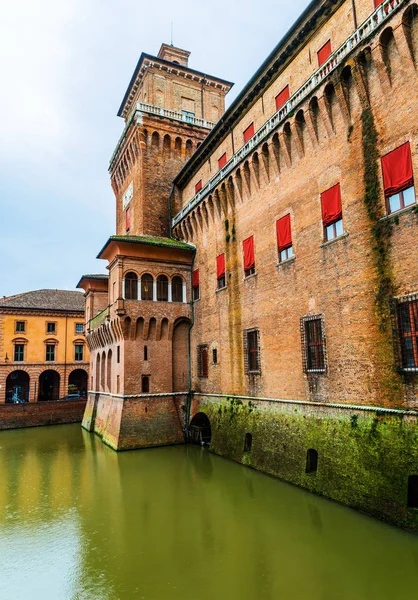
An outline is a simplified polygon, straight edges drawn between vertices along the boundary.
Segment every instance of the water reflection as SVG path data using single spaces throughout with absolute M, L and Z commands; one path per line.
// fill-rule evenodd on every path
M 210 454 L 206 450 L 193 446 L 154 449 L 116 454 L 101 443 L 100 439 L 74 425 L 0 433 L 0 598 L 108 599 L 143 598 L 149 600 L 181 599 L 202 600 L 215 598 L 222 599 L 363 600 L 408 599 L 415 596 L 418 583 L 418 538 L 268 477 Z

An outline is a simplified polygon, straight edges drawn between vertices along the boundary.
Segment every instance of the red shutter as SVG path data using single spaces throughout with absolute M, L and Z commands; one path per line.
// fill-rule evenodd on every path
M 413 184 L 413 176 L 410 146 L 409 141 L 393 151 L 382 157 L 382 165 L 384 185 L 384 191 L 386 196 L 390 196 L 395 194 L 412 186 Z
M 221 254 L 221 255 L 217 257 L 217 280 L 225 275 L 225 254 Z
M 227 161 L 227 156 L 225 152 L 218 160 L 218 168 L 220 169 L 225 165 Z
M 125 212 L 126 225 L 125 226 L 126 231 L 129 231 L 131 226 L 130 208 L 131 207 L 128 207 Z
M 291 222 L 290 213 L 284 217 L 280 219 L 276 222 L 277 233 L 278 245 L 279 252 L 288 248 L 292 246 Z
M 374 0 L 374 4 L 375 8 L 376 8 L 385 0 Z
M 290 97 L 290 89 L 288 84 L 276 97 L 275 99 L 276 103 L 276 110 L 279 110 L 287 101 Z
M 341 194 L 340 185 L 339 183 L 334 186 L 321 194 L 322 212 L 322 217 L 324 226 L 327 226 L 341 219 L 342 217 Z
M 202 188 L 202 180 L 201 180 L 197 182 L 195 186 L 195 193 L 197 194 Z
M 331 42 L 330 40 L 326 42 L 326 44 L 317 52 L 318 58 L 318 62 L 319 66 L 320 66 L 325 63 L 331 54 Z
M 199 269 L 197 269 L 193 271 L 192 280 L 192 287 L 195 289 L 199 287 Z
M 251 123 L 244 132 L 243 134 L 244 138 L 244 143 L 248 142 L 254 135 L 255 131 L 254 130 L 254 123 Z
M 244 270 L 247 271 L 255 266 L 254 249 L 254 239 L 252 235 L 251 237 L 247 239 L 243 242 L 244 260 Z

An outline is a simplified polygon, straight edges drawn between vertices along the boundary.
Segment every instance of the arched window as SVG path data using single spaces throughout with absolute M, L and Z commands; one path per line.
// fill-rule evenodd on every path
M 125 299 L 132 299 L 136 300 L 138 297 L 138 278 L 136 274 L 132 272 L 130 272 L 125 275 Z
M 318 463 L 318 452 L 314 449 L 310 449 L 307 451 L 306 468 L 306 473 L 314 473 L 317 471 Z
M 183 282 L 181 278 L 182 277 L 176 276 L 172 278 L 172 301 L 175 302 L 182 302 L 183 300 Z
M 144 274 L 141 278 L 141 299 L 144 300 L 153 300 L 153 279 L 152 275 L 148 274 Z
M 168 278 L 164 275 L 160 275 L 157 279 L 157 300 L 160 301 L 168 301 Z

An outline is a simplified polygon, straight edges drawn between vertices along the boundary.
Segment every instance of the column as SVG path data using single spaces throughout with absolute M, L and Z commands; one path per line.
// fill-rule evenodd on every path
M 138 281 L 137 298 L 138 300 L 142 300 L 142 287 L 141 278 L 139 278 Z
M 153 301 L 157 301 L 157 281 L 154 277 L 153 282 Z
M 125 279 L 122 279 L 122 298 L 125 299 Z
M 182 293 L 183 298 L 182 296 L 183 303 L 187 303 L 187 296 L 186 283 L 187 282 L 183 281 L 183 285 L 182 289 L 183 295 Z
M 172 302 L 172 283 L 170 279 L 168 281 L 168 302 Z

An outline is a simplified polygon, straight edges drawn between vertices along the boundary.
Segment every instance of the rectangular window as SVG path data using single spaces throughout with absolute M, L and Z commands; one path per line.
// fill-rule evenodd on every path
M 193 300 L 198 300 L 200 297 L 200 288 L 199 273 L 199 269 L 197 269 L 193 271 L 192 278 L 193 298 Z
M 251 330 L 245 330 L 244 335 L 245 365 L 247 373 L 259 373 L 260 371 L 259 341 L 259 332 L 256 328 Z
M 331 40 L 328 40 L 321 48 L 318 52 L 317 54 L 318 58 L 318 65 L 319 67 L 323 65 L 328 59 L 330 56 L 332 52 L 331 45 Z
M 323 330 L 322 316 L 316 316 L 314 317 L 308 317 L 303 319 L 304 350 L 305 360 L 305 372 L 325 372 L 326 368 L 325 361 L 325 342 Z
M 142 393 L 149 393 L 150 391 L 150 377 L 148 376 L 142 376 Z
M 254 135 L 255 131 L 254 127 L 254 123 L 251 123 L 245 130 L 243 133 L 244 140 L 244 144 L 248 142 Z
M 56 334 L 56 323 L 54 322 L 47 322 L 47 333 L 50 334 Z
M 75 331 L 76 335 L 82 335 L 84 332 L 84 324 L 82 323 L 76 323 L 75 326 Z
M 130 207 L 128 207 L 125 212 L 125 227 L 127 234 L 130 230 L 131 226 L 131 216 Z
M 202 189 L 203 183 L 202 185 L 202 180 L 201 180 L 197 182 L 195 186 L 195 194 L 196 194 Z
M 120 363 L 120 347 L 118 344 L 117 349 L 117 363 Z
M 17 362 L 23 362 L 24 360 L 24 344 L 15 344 L 14 347 L 14 361 Z
M 276 105 L 276 110 L 280 110 L 289 99 L 290 97 L 290 89 L 288 84 L 276 97 L 275 99 Z
M 198 345 L 198 376 L 204 378 L 208 377 L 208 345 Z
M 279 257 L 279 261 L 282 262 L 292 257 L 293 256 L 292 243 L 291 220 L 290 213 L 280 219 L 276 223 L 277 237 Z
M 15 324 L 15 333 L 25 333 L 26 331 L 26 322 L 24 321 L 16 321 Z
M 221 254 L 221 255 L 217 257 L 217 289 L 221 289 L 226 287 L 226 277 L 225 258 L 225 254 Z
M 75 361 L 83 361 L 83 344 L 76 344 L 75 347 Z
M 254 244 L 254 240 L 253 235 L 243 242 L 244 265 L 244 269 L 245 277 L 247 277 L 255 273 L 255 263 Z
M 409 370 L 418 371 L 418 297 L 412 300 L 399 303 L 397 308 L 398 316 L 398 321 L 400 336 L 400 340 L 402 364 L 402 369 Z
M 55 361 L 55 345 L 53 344 L 47 344 L 46 347 L 46 360 L 47 362 L 51 362 Z
M 148 348 L 145 344 L 144 349 L 144 361 L 148 361 Z
M 415 197 L 414 182 L 410 147 L 410 143 L 408 142 L 382 157 L 381 161 L 383 174 L 384 190 L 388 212 L 392 213 L 412 205 L 416 202 Z
M 218 360 L 217 350 L 215 347 L 212 351 L 212 360 L 213 364 L 217 364 Z
M 227 156 L 225 152 L 218 160 L 218 168 L 220 169 L 224 167 L 227 162 Z
M 321 194 L 322 216 L 325 235 L 325 240 L 328 241 L 340 236 L 344 233 L 343 227 L 342 216 L 341 191 L 339 183 Z

